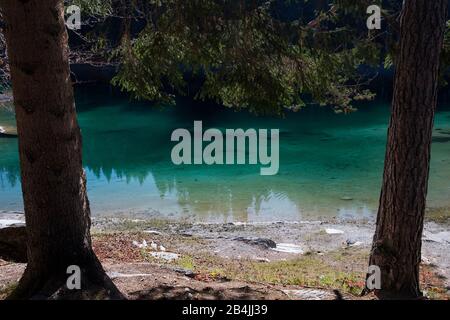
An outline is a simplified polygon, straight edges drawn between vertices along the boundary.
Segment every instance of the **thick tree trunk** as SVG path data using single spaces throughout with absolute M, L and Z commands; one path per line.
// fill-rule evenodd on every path
M 388 137 L 383 183 L 377 220 L 377 225 L 369 264 L 379 266 L 381 270 L 381 289 L 376 292 L 380 298 L 416 298 L 422 295 L 419 286 L 419 267 L 421 259 L 421 245 L 430 160 L 430 152 L 434 114 L 437 102 L 437 91 L 439 59 L 443 43 L 443 38 L 447 8 L 447 0 L 405 0 L 401 18 L 400 45 L 396 68 L 394 94 Z
M 67 298 L 74 297 L 80 298 L 92 296 L 101 297 L 101 292 L 106 297 L 120 298 L 120 294 L 102 268 L 91 247 L 90 228 L 90 210 L 86 193 L 84 172 L 82 166 L 80 129 L 78 127 L 68 60 L 68 38 L 64 21 L 63 0 L 0 0 L 1 7 L 6 24 L 6 33 L 8 53 L 10 62 L 19 141 L 19 147 L 23 194 L 28 238 L 28 265 L 18 287 L 11 297 L 21 299 L 59 297 Z M 71 265 L 78 265 L 81 269 L 82 291 L 71 291 L 66 288 L 67 268 Z

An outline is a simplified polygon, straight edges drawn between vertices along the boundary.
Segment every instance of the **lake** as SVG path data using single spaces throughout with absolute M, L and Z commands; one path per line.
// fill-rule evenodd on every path
M 369 218 L 376 214 L 382 175 L 389 110 L 389 102 L 372 102 L 359 105 L 359 111 L 348 115 L 336 114 L 328 107 L 308 107 L 296 113 L 288 113 L 284 118 L 260 117 L 204 103 L 180 100 L 177 106 L 157 107 L 144 103 L 131 102 L 128 98 L 103 90 L 78 89 L 76 99 L 84 146 L 83 155 L 88 181 L 88 190 L 93 216 L 148 217 L 167 217 L 200 221 L 270 221 L 287 220 L 291 221 L 320 219 L 324 217 L 351 218 Z M 170 141 L 172 131 L 177 128 L 192 129 L 195 120 L 202 120 L 204 128 L 255 128 L 280 129 L 280 169 L 276 176 L 260 176 L 260 165 L 185 165 L 177 166 L 171 163 L 170 152 L 175 143 Z M 441 105 L 436 116 L 428 203 L 428 207 L 437 209 L 450 208 L 450 108 Z M 20 187 L 17 140 L 0 138 L 0 211 L 23 211 Z M 0 126 L 14 125 L 14 116 L 3 110 L 0 114 Z

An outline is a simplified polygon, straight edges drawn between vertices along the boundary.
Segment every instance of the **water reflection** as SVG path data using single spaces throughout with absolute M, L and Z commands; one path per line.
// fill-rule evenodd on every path
M 88 179 L 88 190 L 94 215 L 125 215 L 138 216 L 161 215 L 200 220 L 239 221 L 262 221 L 316 219 L 323 216 L 346 217 L 365 217 L 373 215 L 378 200 L 383 161 L 388 111 L 386 105 L 368 105 L 355 114 L 348 116 L 335 115 L 327 109 L 310 108 L 297 114 L 290 114 L 286 119 L 260 118 L 207 106 L 193 107 L 186 103 L 162 111 L 145 105 L 130 103 L 123 99 L 107 99 L 103 96 L 84 95 L 78 97 L 79 118 L 84 140 L 83 156 Z M 170 141 L 170 135 L 175 128 L 191 128 L 194 120 L 203 120 L 205 127 L 223 128 L 280 128 L 280 170 L 277 176 L 259 176 L 259 165 L 211 166 L 176 166 L 171 163 L 170 152 L 173 145 Z M 21 210 L 21 201 L 17 149 L 17 141 L 9 139 L 0 140 L 0 210 Z M 449 179 L 450 143 L 438 143 L 433 145 L 433 161 L 431 174 L 430 203 L 435 206 L 448 206 L 450 196 Z M 436 121 L 437 125 L 445 131 L 450 127 L 449 112 L 440 112 Z M 6 115 L 0 115 L 0 120 L 4 121 Z

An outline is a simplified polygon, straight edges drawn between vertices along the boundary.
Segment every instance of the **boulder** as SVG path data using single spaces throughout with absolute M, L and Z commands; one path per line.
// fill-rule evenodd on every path
M 265 238 L 242 237 L 238 237 L 233 240 L 240 241 L 246 243 L 250 245 L 254 245 L 262 247 L 266 249 L 275 248 L 277 247 L 276 243 L 273 240 Z
M 0 229 L 0 258 L 7 261 L 22 263 L 27 263 L 27 238 L 25 224 L 16 224 Z

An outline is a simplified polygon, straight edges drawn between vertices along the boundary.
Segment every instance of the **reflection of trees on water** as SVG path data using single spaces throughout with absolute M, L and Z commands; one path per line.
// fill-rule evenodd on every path
M 12 138 L 0 137 L 0 188 L 15 187 L 20 181 L 20 173 L 18 155 L 18 149 L 17 138 Z M 14 116 L 13 114 L 4 110 L 0 110 L 1 121 L 0 125 L 6 129 L 13 128 L 15 129 Z
M 17 165 L 9 166 L 2 165 L 1 167 L 0 165 L 0 188 L 15 187 L 20 181 L 20 173 L 19 169 Z
M 280 204 L 286 206 L 301 208 L 307 205 L 314 206 L 313 199 L 320 197 L 323 204 L 333 206 L 333 201 L 339 200 L 339 195 L 330 195 L 327 188 L 333 188 L 337 194 L 342 183 L 355 177 L 340 176 L 339 172 L 345 174 L 350 166 L 354 169 L 360 167 L 359 171 L 363 173 L 367 165 L 363 162 L 355 163 L 348 159 L 363 158 L 357 151 L 353 154 L 331 159 L 327 155 L 320 157 L 316 153 L 325 148 L 319 143 L 310 146 L 312 152 L 294 156 L 298 150 L 298 145 L 304 142 L 298 140 L 298 134 L 288 130 L 284 133 L 282 151 L 284 150 L 282 169 L 279 175 L 271 178 L 264 178 L 259 175 L 259 166 L 226 167 L 222 166 L 176 166 L 171 164 L 170 155 L 173 144 L 168 141 L 172 130 L 146 130 L 142 131 L 130 129 L 96 133 L 84 132 L 90 138 L 84 140 L 84 165 L 99 178 L 103 177 L 113 184 L 112 179 L 124 180 L 128 183 L 136 181 L 142 185 L 147 181 L 153 181 L 162 199 L 175 198 L 179 206 L 187 215 L 193 213 L 200 216 L 227 216 L 244 221 L 252 211 L 256 216 L 264 203 Z M 333 144 L 338 140 L 316 132 L 301 128 L 301 135 L 324 143 Z M 375 159 L 382 156 L 382 152 L 370 148 L 364 157 Z M 371 194 L 371 186 L 361 183 L 361 193 Z M 316 181 L 325 181 L 323 186 Z M 342 205 L 352 205 L 348 202 Z M 318 172 L 317 167 L 322 168 Z
M 106 111 L 102 117 L 90 114 L 82 119 L 84 164 L 86 169 L 98 179 L 105 179 L 113 185 L 118 179 L 129 184 L 136 181 L 143 186 L 145 182 L 154 183 L 162 199 L 174 200 L 186 215 L 194 213 L 200 216 L 226 216 L 245 221 L 249 214 L 257 215 L 269 207 L 279 211 L 292 211 L 297 207 L 314 206 L 313 200 L 320 198 L 320 203 L 332 206 L 342 185 L 358 177 L 344 175 L 348 172 L 357 171 L 363 173 L 360 179 L 365 179 L 364 170 L 372 165 L 364 159 L 380 159 L 380 173 L 381 169 L 382 152 L 373 148 L 362 148 L 366 153 L 362 155 L 359 148 L 352 148 L 350 155 L 346 144 L 355 142 L 329 129 L 312 120 L 321 118 L 322 123 L 327 115 L 304 112 L 293 119 L 284 121 L 284 127 L 280 128 L 282 160 L 280 174 L 274 177 L 264 178 L 259 175 L 259 166 L 173 166 L 170 159 L 171 148 L 170 137 L 174 126 L 186 127 L 194 123 L 190 121 L 175 119 L 170 114 L 170 119 L 160 117 L 155 113 L 147 114 L 139 108 L 127 110 L 131 113 L 131 119 L 114 115 L 113 122 Z M 10 157 L 0 161 L 0 184 L 16 186 L 20 179 L 17 157 Z M 229 116 L 225 120 L 222 118 L 212 125 L 216 127 L 248 127 L 248 123 L 270 127 L 276 125 L 270 120 L 261 120 L 253 122 L 246 118 Z M 334 154 L 332 159 L 329 154 L 330 147 L 337 148 L 341 147 L 347 151 L 341 155 Z M 374 190 L 362 180 L 360 193 L 370 194 Z M 365 121 L 357 121 L 351 124 L 352 129 L 357 130 L 365 125 Z M 365 139 L 360 143 L 367 144 L 380 142 Z M 0 149 L 8 153 L 18 152 L 11 149 Z M 151 192 L 144 187 L 138 192 Z M 335 190 L 336 194 L 330 194 L 331 189 Z M 335 115 L 330 115 L 336 123 Z M 361 159 L 357 163 L 353 159 Z
M 89 127 L 83 129 L 84 139 L 83 151 L 85 168 L 99 179 L 105 179 L 110 183 L 115 183 L 115 180 L 124 180 L 127 184 L 138 181 L 142 186 L 146 182 L 153 181 L 162 199 L 175 199 L 183 214 L 189 215 L 193 213 L 201 217 L 227 217 L 245 222 L 250 214 L 258 215 L 263 205 L 273 200 L 272 204 L 287 203 L 293 207 L 303 208 L 305 201 L 305 194 L 321 191 L 309 189 L 308 182 L 323 178 L 316 172 L 303 172 L 294 166 L 307 166 L 315 161 L 315 156 L 306 154 L 299 158 L 285 159 L 283 163 L 296 163 L 293 167 L 286 168 L 277 176 L 265 179 L 259 175 L 259 166 L 226 167 L 222 166 L 176 166 L 171 164 L 170 156 L 172 145 L 169 140 L 171 129 L 162 130 L 116 129 L 97 131 Z M 19 174 L 18 163 L 1 167 L 0 183 L 15 185 L 19 182 Z M 301 143 L 293 137 L 284 136 L 285 150 L 296 150 L 295 144 Z M 330 172 L 346 164 L 334 158 Z M 319 166 L 326 168 L 330 163 L 324 163 Z M 143 188 L 140 192 L 150 192 Z M 324 199 L 329 195 L 323 194 Z
M 125 180 L 127 184 L 133 181 L 137 181 L 142 185 L 147 179 L 153 179 L 161 198 L 175 197 L 180 207 L 200 215 L 217 214 L 222 213 L 234 215 L 244 218 L 247 213 L 247 208 L 251 206 L 258 208 L 259 203 L 269 196 L 268 192 L 262 192 L 256 191 L 237 197 L 234 192 L 237 183 L 235 177 L 223 173 L 223 168 L 215 167 L 211 171 L 211 167 L 178 166 L 172 165 L 170 158 L 172 145 L 168 139 L 170 139 L 171 130 L 150 133 L 136 131 L 119 132 L 104 132 L 92 134 L 84 129 L 84 134 L 91 137 L 84 140 L 84 166 L 99 179 L 103 177 L 109 182 L 113 183 L 113 179 Z M 258 174 L 259 169 L 251 168 L 251 172 Z M 244 173 L 250 169 L 243 168 Z M 212 176 L 207 176 L 209 171 Z M 142 192 L 146 192 L 143 188 Z

